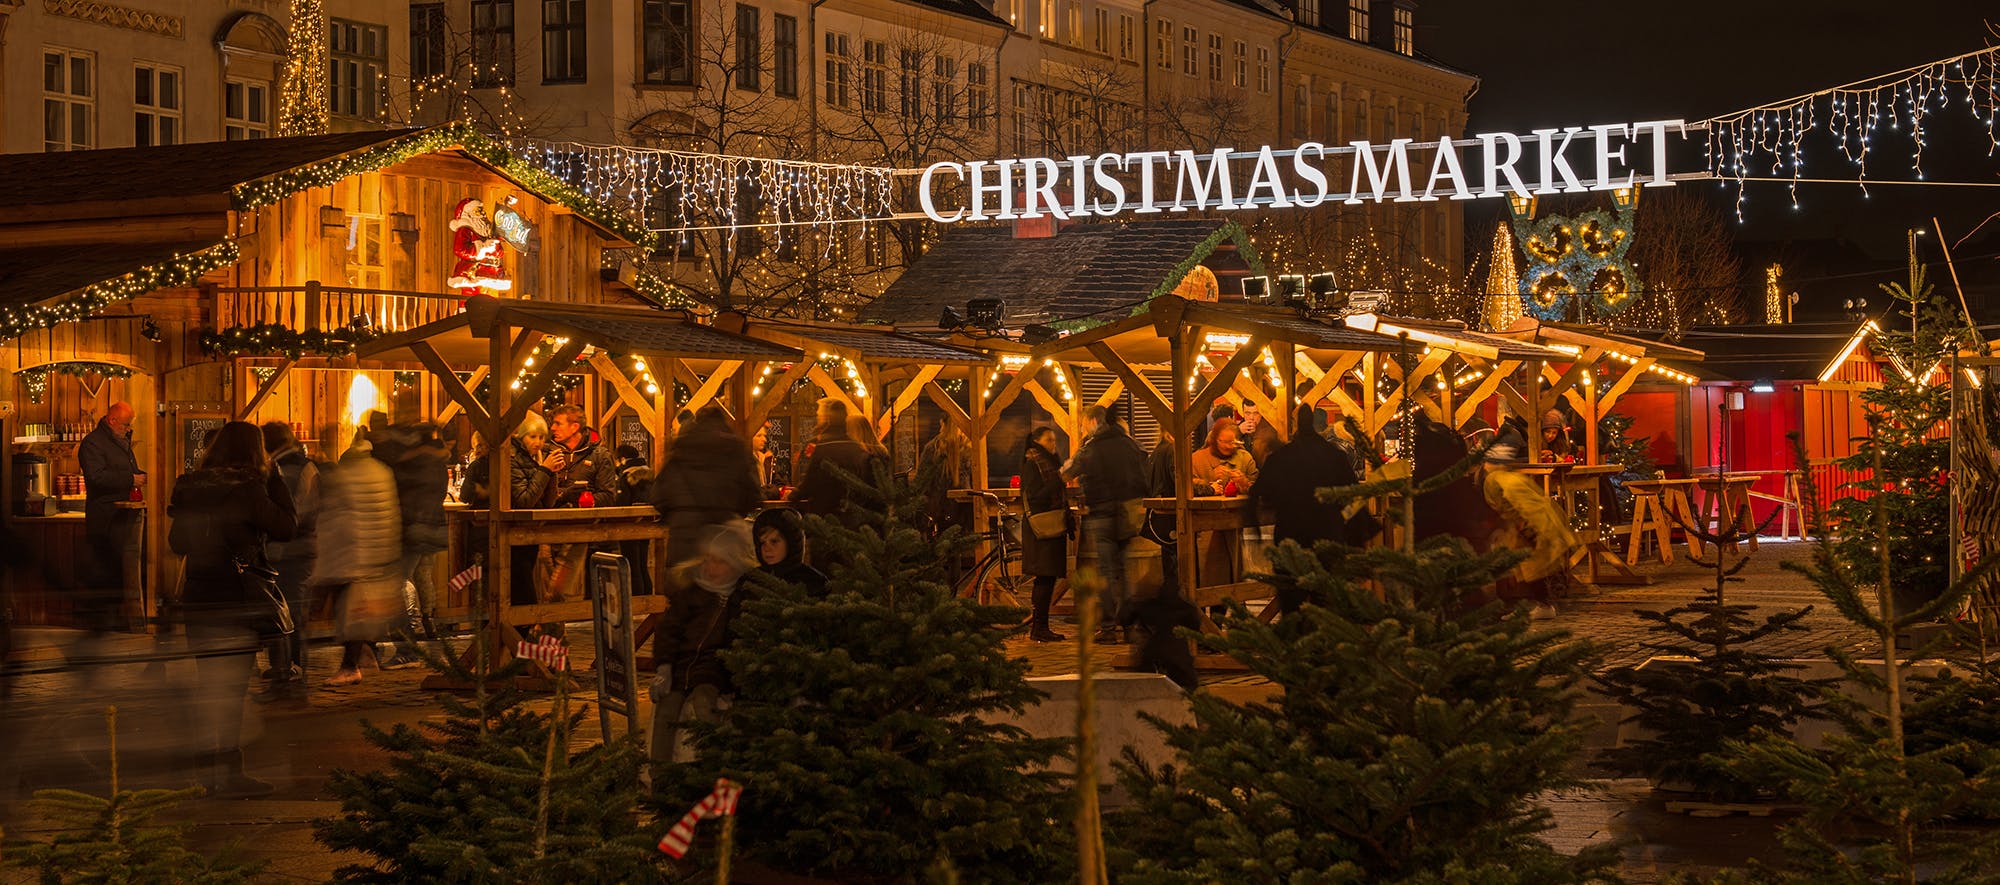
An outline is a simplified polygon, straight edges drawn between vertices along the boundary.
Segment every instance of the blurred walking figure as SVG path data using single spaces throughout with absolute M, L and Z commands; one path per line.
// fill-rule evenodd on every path
M 1098 642 L 1120 642 L 1119 624 L 1129 592 L 1125 579 L 1126 549 L 1130 540 L 1138 535 L 1145 520 L 1141 502 L 1148 488 L 1148 456 L 1120 425 L 1116 411 L 1094 405 L 1084 411 L 1086 433 L 1083 443 L 1061 475 L 1080 480 L 1086 514 L 1086 528 L 1095 543 L 1098 569 L 1105 583 L 1099 602 L 1101 616 Z
M 390 427 L 375 444 L 375 458 L 389 467 L 393 474 L 401 521 L 402 555 L 397 574 L 401 574 L 410 635 L 437 639 L 431 616 L 438 606 L 433 567 L 435 556 L 449 547 L 444 503 L 449 483 L 448 466 L 449 455 L 432 422 Z M 399 638 L 384 668 L 421 664 L 421 660 L 414 645 Z
M 918 481 L 926 484 L 923 488 L 927 510 L 932 516 L 938 533 L 953 526 L 969 531 L 975 530 L 971 501 L 953 501 L 949 494 L 952 490 L 974 488 L 972 444 L 962 431 L 943 422 L 937 434 L 923 446 L 920 452 L 916 476 Z
M 1512 574 L 1498 582 L 1497 591 L 1501 599 L 1534 601 L 1534 616 L 1543 617 L 1554 615 L 1553 601 L 1557 587 L 1566 580 L 1570 555 L 1581 543 L 1554 502 L 1544 492 L 1540 483 L 1513 470 L 1523 453 L 1510 445 L 1494 444 L 1484 456 L 1483 496 L 1498 516 L 1499 526 L 1493 537 L 1493 546 L 1528 550 L 1531 556 L 1516 566 Z
M 307 584 L 316 554 L 316 516 L 318 508 L 319 467 L 308 456 L 287 422 L 271 421 L 263 425 L 260 432 L 274 471 L 282 478 L 294 504 L 295 530 L 289 540 L 271 541 L 266 546 L 267 559 L 276 571 L 278 584 L 288 603 L 295 628 L 291 634 L 279 637 L 266 646 L 270 662 L 270 684 L 258 700 L 301 699 L 307 695 L 307 625 L 313 608 Z
M 341 594 L 336 603 L 336 629 L 345 649 L 339 670 L 326 684 L 335 686 L 360 682 L 360 665 L 374 654 L 372 647 L 405 619 L 402 592 L 402 530 L 399 498 L 393 470 L 374 457 L 372 440 L 362 436 L 347 449 L 334 469 L 322 477 L 318 538 L 319 551 L 310 583 L 316 588 Z
M 653 504 L 667 520 L 667 561 L 676 568 L 699 555 L 707 527 L 738 522 L 761 504 L 755 459 L 746 441 L 734 431 L 721 407 L 705 407 L 683 426 L 668 458 L 652 483 Z M 668 593 L 681 594 L 687 587 L 669 580 Z
M 123 612 L 126 553 L 134 544 L 142 512 L 121 507 L 145 480 L 145 473 L 137 464 L 131 441 L 134 411 L 128 403 L 116 402 L 78 446 L 77 454 L 85 484 L 85 546 L 90 554 L 83 566 L 84 583 L 76 597 L 75 612 L 90 635 L 83 647 L 86 656 L 97 658 L 104 634 L 123 628 Z
M 223 426 L 206 450 L 198 468 L 177 480 L 168 509 L 170 549 L 185 557 L 182 604 L 191 654 L 195 655 L 197 680 L 194 744 L 211 794 L 222 796 L 264 795 L 272 786 L 245 774 L 241 742 L 243 697 L 254 668 L 260 625 L 269 620 L 268 600 L 254 597 L 241 572 L 241 565 L 264 565 L 266 542 L 291 539 L 296 527 L 295 510 L 281 473 L 270 469 L 259 428 L 247 422 L 233 421 Z
M 740 521 L 700 529 L 696 556 L 675 566 L 675 583 L 687 588 L 669 607 L 655 637 L 656 676 L 651 688 L 655 706 L 650 753 L 654 765 L 690 760 L 692 754 L 685 745 L 685 726 L 692 721 L 713 721 L 719 699 L 733 694 L 730 675 L 718 655 L 732 643 L 731 625 L 750 590 L 744 576 L 757 565 L 748 528 Z
M 840 475 L 843 471 L 864 482 L 873 483 L 869 452 L 860 442 L 851 438 L 848 429 L 848 414 L 845 404 L 834 398 L 826 398 L 819 401 L 814 442 L 803 451 L 799 473 L 800 480 L 788 499 L 802 514 L 838 517 L 849 526 L 859 525 L 858 517 L 843 516 L 851 491 L 848 481 Z
M 887 469 L 890 461 L 890 454 L 886 446 L 882 444 L 871 421 L 864 416 L 850 414 L 847 420 L 849 437 L 858 443 L 867 452 L 869 459 L 866 471 L 860 475 L 863 480 L 871 484 L 875 481 L 876 468 Z
M 633 506 L 649 504 L 655 472 L 644 456 L 633 445 L 619 445 L 614 452 L 617 458 L 617 490 L 612 503 L 618 506 Z M 645 540 L 627 540 L 618 542 L 620 552 L 630 563 L 631 591 L 634 596 L 652 595 L 652 583 L 650 549 L 652 542 Z
M 1360 546 L 1366 539 L 1348 531 L 1343 505 L 1323 502 L 1318 497 L 1319 489 L 1353 485 L 1359 481 L 1348 459 L 1335 445 L 1309 429 L 1313 407 L 1300 404 L 1294 417 L 1301 432 L 1294 433 L 1291 440 L 1273 451 L 1246 494 L 1245 511 L 1254 514 L 1260 504 L 1269 504 L 1275 513 L 1273 541 L 1280 544 L 1290 539 L 1309 552 L 1321 540 L 1335 540 L 1351 546 Z M 1284 581 L 1276 588 L 1280 612 L 1293 613 L 1307 600 L 1293 582 Z
M 1035 427 L 1029 434 L 1020 471 L 1023 509 L 1029 516 L 1029 527 L 1022 532 L 1022 570 L 1033 578 L 1029 639 L 1038 642 L 1064 641 L 1066 637 L 1050 629 L 1049 618 L 1057 582 L 1069 574 L 1069 539 L 1074 527 L 1070 525 L 1066 485 L 1061 472 L 1061 459 L 1057 452 L 1057 433 L 1052 427 Z M 1045 537 L 1033 528 L 1035 514 L 1063 512 L 1064 531 L 1060 534 Z

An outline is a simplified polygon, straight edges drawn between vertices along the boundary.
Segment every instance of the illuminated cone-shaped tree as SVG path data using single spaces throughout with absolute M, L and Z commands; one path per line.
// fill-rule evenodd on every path
M 1019 609 L 984 605 L 953 595 L 946 569 L 971 541 L 953 528 L 934 538 L 917 525 L 924 481 L 906 487 L 883 472 L 867 484 L 850 478 L 849 520 L 811 518 L 808 527 L 814 558 L 832 562 L 826 596 L 813 599 L 800 588 L 766 584 L 745 602 L 722 660 L 732 675 L 736 697 L 717 725 L 694 724 L 695 761 L 654 773 L 660 813 L 680 815 L 724 776 L 744 787 L 736 818 L 735 849 L 739 858 L 781 871 L 847 881 L 908 882 L 947 874 L 980 883 L 1059 881 L 1074 865 L 1066 777 L 1050 768 L 1068 742 L 1035 738 L 997 718 L 1021 712 L 1041 696 L 1026 680 L 1027 663 L 1007 656 L 1003 639 L 1021 623 Z

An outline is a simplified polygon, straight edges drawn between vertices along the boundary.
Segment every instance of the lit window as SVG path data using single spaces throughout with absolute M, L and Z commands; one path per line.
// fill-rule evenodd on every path
M 1394 51 L 1407 55 L 1414 55 L 1414 10 L 1404 6 L 1394 7 L 1393 23 Z
M 1348 37 L 1353 40 L 1365 42 L 1369 40 L 1369 7 L 1372 0 L 1349 0 L 1348 19 Z
M 359 288 L 379 289 L 383 286 L 386 267 L 383 246 L 384 219 L 378 215 L 349 214 L 343 268 L 346 285 Z
M 1233 85 L 1238 88 L 1246 88 L 1248 84 L 1247 63 L 1247 47 L 1244 41 L 1238 40 L 1233 43 L 1233 56 L 1234 68 Z
M 1267 94 L 1271 91 L 1271 72 L 1270 59 L 1271 53 L 1269 47 L 1259 47 L 1256 52 L 1257 60 L 1257 92 Z

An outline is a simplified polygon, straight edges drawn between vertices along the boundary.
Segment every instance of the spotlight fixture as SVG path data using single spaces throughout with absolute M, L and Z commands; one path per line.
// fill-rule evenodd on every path
M 1349 301 L 1348 293 L 1338 290 L 1335 274 L 1331 272 L 1322 272 L 1311 276 L 1307 285 L 1312 309 L 1320 310 L 1341 311 L 1347 308 Z
M 1030 324 L 1023 328 L 1021 334 L 1021 341 L 1031 346 L 1037 345 L 1063 337 L 1063 331 L 1046 325 L 1038 324 Z
M 966 321 L 953 306 L 946 305 L 942 310 L 938 323 L 940 329 L 946 331 L 954 331 L 964 326 Z
M 1776 390 L 1774 382 L 1770 379 L 1766 378 L 1760 378 L 1754 382 L 1750 389 L 1752 392 L 1761 393 L 1772 393 Z
M 966 307 L 968 323 L 985 329 L 996 329 L 1000 327 L 1004 310 L 1004 301 L 996 298 L 976 298 L 968 301 Z
M 139 334 L 143 339 L 153 342 L 162 342 L 164 337 L 158 324 L 148 316 L 143 322 Z
M 1245 301 L 1251 303 L 1268 303 L 1270 291 L 1270 279 L 1265 276 L 1245 277 L 1242 281 L 1242 293 Z
M 1290 306 L 1303 307 L 1306 303 L 1306 282 L 1307 278 L 1303 275 L 1282 275 L 1277 278 L 1277 294 L 1279 302 Z

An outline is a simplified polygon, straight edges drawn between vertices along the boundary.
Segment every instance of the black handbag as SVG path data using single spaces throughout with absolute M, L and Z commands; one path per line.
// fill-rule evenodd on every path
M 279 586 L 277 571 L 264 564 L 249 562 L 236 556 L 234 563 L 249 608 L 252 612 L 251 623 L 261 637 L 290 636 L 296 628 L 289 606 Z

